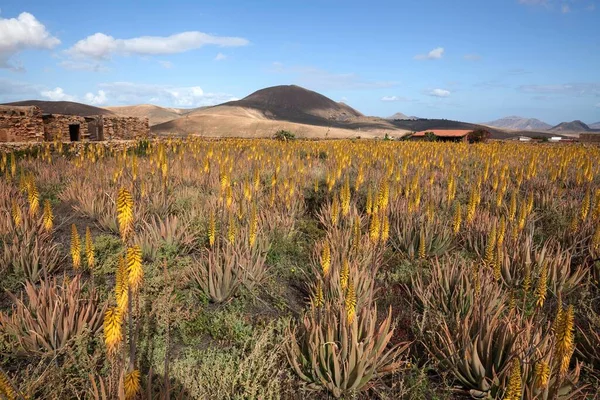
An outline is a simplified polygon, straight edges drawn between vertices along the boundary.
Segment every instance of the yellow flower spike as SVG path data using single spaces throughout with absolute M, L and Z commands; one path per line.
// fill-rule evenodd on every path
M 122 315 L 117 308 L 109 308 L 105 313 L 103 325 L 104 329 L 104 339 L 107 350 L 108 355 L 111 356 L 115 355 L 122 341 Z
M 72 261 L 73 267 L 76 271 L 81 267 L 81 242 L 79 234 L 75 224 L 72 224 L 71 235 L 71 246 L 70 250 Z
M 214 210 L 211 210 L 209 217 L 208 226 L 208 235 L 209 243 L 210 247 L 213 247 L 215 242 L 216 236 L 216 219 Z
M 543 389 L 548 385 L 550 373 L 550 367 L 548 363 L 544 361 L 540 361 L 535 363 L 534 369 L 535 385 L 537 389 Z
M 461 208 L 460 203 L 456 201 L 455 210 L 454 208 L 453 227 L 453 232 L 455 235 L 459 233 L 462 221 Z
M 95 264 L 95 252 L 93 240 L 91 234 L 90 228 L 86 226 L 85 241 L 85 250 L 88 268 L 91 270 L 94 268 Z
M 27 186 L 29 209 L 29 215 L 32 217 L 36 215 L 39 209 L 39 193 L 35 184 L 32 177 Z
M 329 273 L 331 265 L 331 253 L 330 246 L 328 241 L 325 241 L 322 249 L 320 263 L 321 261 L 321 266 L 324 278 L 325 277 L 327 277 Z
M 344 258 L 343 262 L 342 263 L 342 268 L 340 272 L 340 285 L 342 290 L 345 291 L 348 285 L 349 277 L 349 262 L 347 258 Z
M 353 282 L 351 280 L 348 282 L 348 286 L 345 298 L 345 307 L 347 319 L 348 324 L 352 324 L 355 318 L 356 312 L 356 307 L 357 301 L 355 289 Z
M 521 365 L 519 359 L 515 358 L 512 363 L 512 365 L 509 373 L 509 377 L 508 386 L 504 398 L 506 400 L 520 400 L 522 397 L 522 388 Z
M 133 229 L 133 222 L 134 218 L 133 211 L 133 198 L 130 192 L 126 188 L 122 188 L 118 191 L 117 202 L 117 218 L 118 220 L 120 233 L 123 241 L 126 241 Z
M 140 379 L 140 370 L 135 369 L 125 374 L 124 380 L 123 387 L 124 385 L 125 396 L 126 400 L 130 400 L 135 398 L 139 394 L 141 390 Z
M 142 255 L 141 249 L 138 245 L 127 248 L 126 257 L 129 287 L 132 289 L 132 293 L 136 293 L 141 286 L 143 280 Z
M 49 199 L 44 200 L 43 214 L 42 221 L 42 225 L 44 229 L 47 233 L 51 232 L 53 228 L 53 225 L 54 217 Z
M 124 255 L 119 258 L 119 262 L 116 274 L 115 292 L 115 296 L 117 304 L 117 308 L 121 315 L 126 315 L 128 310 L 129 284 L 129 275 L 127 267 L 127 261 Z
M 258 229 L 258 217 L 257 208 L 256 204 L 253 204 L 249 223 L 249 242 L 251 247 L 253 247 L 256 241 Z

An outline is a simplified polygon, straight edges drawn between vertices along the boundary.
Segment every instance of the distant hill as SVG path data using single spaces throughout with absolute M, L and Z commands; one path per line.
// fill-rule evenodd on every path
M 600 130 L 600 121 L 598 122 L 593 123 L 587 126 L 591 127 L 590 128 L 598 130 L 599 128 Z
M 37 106 L 41 109 L 43 113 L 52 114 L 76 115 L 79 116 L 104 115 L 116 115 L 112 111 L 105 109 L 79 103 L 66 101 L 54 101 L 32 100 L 28 100 L 24 101 L 8 103 L 4 105 L 23 106 Z
M 408 116 L 400 112 L 398 112 L 394 114 L 386 118 L 386 119 L 391 120 L 415 120 L 420 118 L 413 116 Z
M 215 137 L 239 136 L 246 137 L 262 137 L 271 136 L 278 130 L 283 129 L 292 131 L 299 137 L 311 138 L 382 137 L 386 134 L 397 137 L 403 136 L 407 131 L 397 127 L 389 121 L 381 118 L 365 116 L 346 104 L 336 102 L 320 94 L 295 85 L 271 87 L 259 90 L 240 100 L 227 102 L 216 106 L 199 109 L 187 113 L 176 119 L 152 126 L 152 132 L 162 135 L 171 134 L 185 135 L 192 134 Z
M 325 124 L 329 122 L 345 122 L 364 115 L 344 103 L 338 103 L 316 92 L 294 85 L 280 85 L 259 90 L 240 100 L 225 103 L 221 106 L 228 106 L 250 108 L 263 112 L 267 118 L 278 119 L 300 123 Z
M 580 120 L 576 120 L 574 121 L 561 123 L 549 129 L 549 131 L 556 132 L 586 132 L 591 130 L 591 128 Z
M 148 117 L 150 126 L 155 125 L 179 118 L 181 116 L 194 111 L 198 109 L 187 109 L 167 108 L 149 104 L 140 104 L 142 105 L 104 107 L 104 108 L 121 116 L 142 117 Z
M 485 123 L 485 125 L 500 128 L 514 130 L 536 131 L 543 130 L 547 130 L 553 127 L 551 125 L 537 119 L 533 118 L 525 118 L 517 116 L 509 116 L 497 120 Z

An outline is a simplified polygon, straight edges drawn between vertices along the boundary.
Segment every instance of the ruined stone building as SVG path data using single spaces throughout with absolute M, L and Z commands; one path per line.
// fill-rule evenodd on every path
M 16 142 L 49 141 L 59 140 L 64 141 L 80 141 L 125 140 L 148 136 L 150 132 L 148 118 L 143 118 L 101 115 L 83 116 L 55 114 L 44 114 L 38 106 L 0 106 L 0 142 Z

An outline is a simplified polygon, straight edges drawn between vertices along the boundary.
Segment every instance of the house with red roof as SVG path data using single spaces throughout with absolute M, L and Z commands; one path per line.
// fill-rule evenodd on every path
M 466 142 L 469 134 L 473 130 L 458 130 L 436 129 L 430 129 L 430 130 L 415 132 L 411 137 L 411 139 L 416 140 L 424 140 L 427 138 L 427 134 L 433 134 L 436 138 L 436 140 L 441 141 L 462 142 Z

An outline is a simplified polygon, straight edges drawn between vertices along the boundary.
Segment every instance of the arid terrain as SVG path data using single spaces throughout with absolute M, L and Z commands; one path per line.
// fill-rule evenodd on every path
M 600 262 L 600 152 L 596 146 L 505 143 L 472 144 L 362 140 L 312 141 L 298 140 L 173 138 L 169 139 L 65 144 L 57 141 L 25 146 L 15 152 L 3 147 L 0 156 L 0 397 L 54 399 L 332 399 L 464 399 L 469 398 L 594 399 L 600 377 Z
M 442 119 L 430 119 L 411 117 L 398 113 L 389 118 L 372 117 L 366 116 L 344 103 L 336 102 L 320 94 L 295 85 L 282 85 L 259 90 L 242 99 L 213 106 L 187 109 L 181 108 L 166 108 L 149 104 L 100 108 L 69 102 L 25 101 L 11 104 L 20 105 L 38 105 L 46 113 L 72 114 L 81 116 L 107 114 L 148 118 L 153 134 L 164 136 L 197 135 L 207 137 L 234 137 L 257 138 L 271 137 L 279 130 L 290 131 L 300 138 L 382 138 L 386 135 L 397 139 L 411 132 L 439 129 L 488 130 L 494 139 L 512 139 L 522 135 L 539 138 L 560 137 L 577 137 L 581 133 L 595 132 L 588 126 L 577 122 L 561 124 L 555 127 L 543 123 L 514 117 L 486 124 L 480 124 Z

